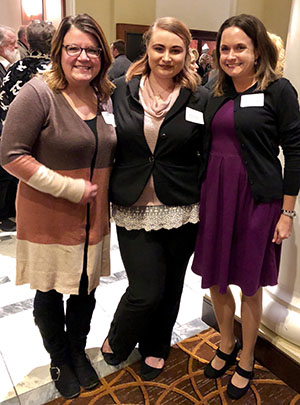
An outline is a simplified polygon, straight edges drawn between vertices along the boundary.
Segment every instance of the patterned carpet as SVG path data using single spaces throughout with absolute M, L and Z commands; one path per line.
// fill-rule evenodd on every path
M 213 356 L 220 338 L 219 333 L 212 329 L 208 329 L 173 346 L 164 370 L 155 381 L 143 382 L 139 376 L 140 362 L 137 362 L 102 379 L 99 388 L 93 391 L 83 391 L 80 396 L 72 400 L 66 400 L 59 398 L 48 403 L 52 405 L 95 405 L 193 405 L 197 404 L 218 405 L 232 404 L 241 405 L 300 405 L 300 395 L 269 371 L 257 363 L 255 365 L 255 376 L 250 389 L 244 397 L 237 401 L 231 400 L 226 393 L 226 386 L 233 372 L 233 367 L 223 377 L 215 380 L 208 380 L 203 374 L 203 368 Z

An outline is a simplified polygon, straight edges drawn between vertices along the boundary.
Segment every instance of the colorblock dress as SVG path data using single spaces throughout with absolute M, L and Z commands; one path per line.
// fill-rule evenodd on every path
M 220 293 L 225 293 L 228 285 L 233 284 L 238 285 L 245 295 L 251 296 L 262 286 L 277 284 L 280 260 L 281 246 L 272 242 L 273 234 L 281 213 L 282 200 L 277 200 L 267 203 L 255 203 L 252 196 L 247 172 L 241 156 L 240 145 L 234 127 L 234 100 L 229 100 L 217 112 L 212 122 L 212 142 L 205 180 L 202 185 L 201 194 L 199 227 L 192 270 L 197 274 L 202 276 L 202 288 L 208 288 L 218 284 Z

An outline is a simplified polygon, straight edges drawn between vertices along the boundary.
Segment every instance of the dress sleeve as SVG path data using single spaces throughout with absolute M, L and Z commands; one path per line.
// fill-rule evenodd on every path
M 279 132 L 281 140 L 281 144 L 284 156 L 284 194 L 291 195 L 298 195 L 300 184 L 300 117 L 297 93 L 295 89 L 288 80 L 282 78 L 283 84 L 277 106 L 277 112 Z
M 46 89 L 43 92 L 43 87 L 37 88 L 29 82 L 22 89 L 11 105 L 6 118 L 1 139 L 1 164 L 5 170 L 37 190 L 51 195 L 55 197 L 63 198 L 75 203 L 80 202 L 85 190 L 85 183 L 84 179 L 74 179 L 60 174 L 38 162 L 33 153 L 35 143 L 45 123 L 50 111 L 50 104 Z

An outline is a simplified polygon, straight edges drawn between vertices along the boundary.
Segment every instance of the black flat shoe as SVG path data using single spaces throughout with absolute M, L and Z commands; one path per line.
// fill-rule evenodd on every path
M 239 399 L 246 394 L 248 390 L 250 387 L 250 383 L 254 376 L 254 364 L 253 366 L 253 370 L 251 371 L 247 371 L 243 369 L 238 365 L 237 364 L 235 371 L 238 374 L 243 377 L 247 379 L 249 379 L 248 384 L 244 387 L 243 388 L 239 388 L 232 384 L 231 379 L 227 387 L 227 394 L 233 399 Z
M 155 368 L 150 366 L 145 363 L 145 359 L 142 359 L 141 362 L 141 371 L 140 371 L 142 379 L 145 381 L 150 381 L 154 379 L 163 371 L 164 367 L 164 366 L 161 368 Z
M 113 353 L 103 352 L 103 345 L 101 348 L 101 352 L 104 359 L 106 363 L 110 365 L 115 366 L 119 365 L 123 360 L 121 360 L 118 356 Z M 104 344 L 108 338 L 106 338 L 103 344 L 104 346 Z
M 78 380 L 71 366 L 67 363 L 58 366 L 53 363 L 51 363 L 50 371 L 51 377 L 54 382 L 55 386 L 60 393 L 64 398 L 69 399 L 77 397 L 80 393 L 80 385 Z
M 240 340 L 236 337 L 236 342 L 233 350 L 230 355 L 223 352 L 219 349 L 217 349 L 216 354 L 219 358 L 225 361 L 225 365 L 219 370 L 215 369 L 211 364 L 212 360 L 206 366 L 204 369 L 204 375 L 208 378 L 213 379 L 221 377 L 230 367 L 236 363 L 236 358 L 238 353 L 241 348 L 241 344 Z
M 74 371 L 78 379 L 81 386 L 86 390 L 91 390 L 97 387 L 100 383 L 98 376 L 90 361 L 84 352 L 80 353 L 72 354 L 72 360 Z

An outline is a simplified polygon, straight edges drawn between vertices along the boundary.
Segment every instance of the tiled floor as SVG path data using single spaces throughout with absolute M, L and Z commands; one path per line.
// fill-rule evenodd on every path
M 14 282 L 15 276 L 15 235 L 0 234 L 0 374 L 1 378 L 0 389 L 0 403 L 10 404 L 27 403 L 17 398 L 7 401 L 7 398 L 15 396 L 14 389 L 19 393 L 24 390 L 30 375 L 30 380 L 39 380 L 45 373 L 45 378 L 49 378 L 48 368 L 49 358 L 47 353 L 43 347 L 41 338 L 38 330 L 34 323 L 32 313 L 32 303 L 35 291 L 26 286 L 15 286 Z M 119 300 L 127 285 L 127 281 L 120 255 L 114 226 L 112 226 L 111 254 L 112 266 L 112 273 L 110 277 L 103 278 L 96 292 L 97 302 L 92 321 L 91 331 L 88 337 L 87 348 L 99 354 L 99 348 L 107 334 L 112 317 Z M 173 343 L 192 335 L 207 327 L 201 320 L 202 300 L 205 291 L 201 289 L 201 279 L 192 273 L 190 266 L 187 272 L 180 310 L 173 334 Z M 41 399 L 39 403 L 35 398 L 34 404 L 39 405 L 45 402 Z M 33 385 L 38 385 L 37 381 L 32 381 Z

